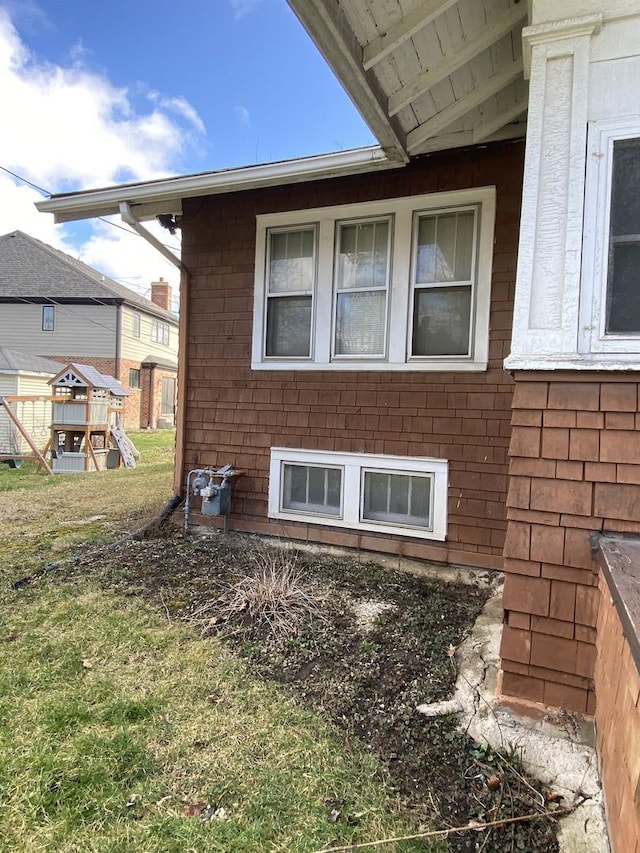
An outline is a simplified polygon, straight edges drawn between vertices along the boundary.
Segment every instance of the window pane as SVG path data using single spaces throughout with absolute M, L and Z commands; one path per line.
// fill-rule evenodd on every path
M 609 253 L 605 329 L 608 334 L 640 334 L 640 289 L 639 285 L 640 255 L 640 139 L 616 140 L 614 148 L 611 209 L 611 227 Z
M 55 317 L 55 306 L 43 306 L 42 311 L 42 331 L 54 331 Z
M 337 469 L 314 466 L 284 464 L 283 491 L 283 509 L 295 511 L 339 516 L 341 507 L 341 471 Z
M 421 527 L 430 527 L 430 511 L 432 478 L 427 476 L 415 476 L 408 474 L 388 473 L 365 471 L 364 478 L 363 520 L 367 520 Z
M 426 477 L 413 477 L 412 482 L 411 501 L 410 514 L 413 516 L 428 519 L 430 515 L 430 500 L 431 480 Z
M 640 241 L 636 243 L 623 243 L 613 246 L 610 254 L 607 301 L 606 332 L 610 334 L 640 334 Z
M 357 355 L 361 354 L 380 355 L 384 354 L 385 329 L 386 291 L 371 291 L 373 292 L 339 293 L 337 299 L 335 352 L 339 355 Z
M 614 236 L 640 234 L 640 139 L 615 140 L 614 147 L 611 216 L 611 227 Z
M 362 288 L 385 287 L 387 281 L 389 221 L 373 222 L 374 223 L 344 224 L 340 226 L 340 249 L 338 269 L 338 288 Z
M 270 244 L 269 293 L 293 292 L 309 292 L 313 290 L 314 267 L 314 233 L 311 229 L 302 231 L 280 232 L 270 233 Z
M 457 214 L 457 230 L 456 245 L 455 268 L 455 280 L 460 281 L 466 281 L 471 280 L 472 270 L 473 246 L 475 216 L 473 211 L 469 211 Z
M 376 515 L 382 515 L 386 514 L 388 507 L 388 487 L 389 475 L 380 473 L 370 472 L 366 472 L 365 480 L 364 517 L 372 518 Z
M 320 468 L 312 467 L 308 469 L 308 499 L 311 504 L 321 505 L 325 503 L 325 479 L 326 469 Z
M 397 515 L 408 515 L 409 511 L 409 478 L 404 476 L 399 476 L 389 475 L 390 484 L 389 495 L 389 513 Z
M 420 289 L 415 292 L 413 329 L 412 356 L 423 356 L 467 355 L 469 351 L 469 333 L 471 310 L 471 286 L 455 287 Z
M 467 281 L 471 279 L 475 214 L 472 210 L 463 212 L 420 217 L 418 222 L 416 272 L 416 283 L 425 283 L 451 281 Z
M 327 473 L 327 505 L 339 508 L 341 504 L 341 471 L 337 469 L 326 469 Z
M 272 298 L 268 300 L 266 356 L 295 357 L 308 357 L 310 353 L 311 313 L 312 303 L 311 297 L 303 296 L 299 297 L 282 297 Z
M 285 507 L 287 503 L 286 497 L 288 497 L 289 504 L 297 503 L 298 504 L 306 504 L 307 500 L 307 468 L 304 466 L 295 466 L 289 465 L 285 467 Z

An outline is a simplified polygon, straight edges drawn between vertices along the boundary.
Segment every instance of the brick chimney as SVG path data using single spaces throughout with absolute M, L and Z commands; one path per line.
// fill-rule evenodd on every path
M 161 277 L 158 281 L 151 283 L 151 301 L 161 308 L 167 311 L 171 311 L 171 299 L 172 293 L 170 285 Z

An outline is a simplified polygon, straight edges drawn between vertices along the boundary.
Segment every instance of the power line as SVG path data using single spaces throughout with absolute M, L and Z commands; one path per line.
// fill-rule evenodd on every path
M 20 175 L 1 165 L 0 169 L 23 183 L 33 188 L 39 192 L 44 196 L 51 197 L 52 193 L 37 185 Z M 93 217 L 102 222 L 120 230 L 132 236 L 142 239 L 140 235 L 136 232 L 117 223 L 111 221 L 103 217 Z M 163 246 L 173 251 L 180 250 L 179 246 L 162 243 Z
M 86 315 L 79 310 L 75 310 L 72 306 L 68 304 L 51 297 L 46 297 L 48 303 L 36 303 L 26 297 L 16 297 L 22 304 L 38 306 L 37 305 L 49 304 L 62 309 L 67 313 L 75 315 L 85 321 L 106 330 L 111 334 L 117 333 L 115 327 L 106 324 Z M 143 337 L 138 337 L 121 330 L 121 339 L 144 345 Z M 116 307 L 112 305 L 106 305 L 96 297 L 94 302 L 84 305 L 85 308 L 99 307 L 103 308 Z M 138 307 L 128 306 L 132 312 L 137 313 L 143 312 L 152 317 L 151 312 L 147 310 L 142 306 Z M 154 318 L 161 322 L 169 324 L 169 319 Z M 178 329 L 174 328 L 174 335 L 178 335 Z M 175 317 L 175 323 L 178 324 L 178 317 Z M 151 343 L 159 343 L 157 342 L 151 341 Z M 161 343 L 160 346 L 166 346 Z

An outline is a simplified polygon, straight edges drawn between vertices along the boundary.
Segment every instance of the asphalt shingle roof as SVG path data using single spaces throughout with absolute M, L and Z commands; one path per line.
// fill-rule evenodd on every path
M 57 374 L 64 365 L 60 362 L 13 350 L 0 346 L 0 372 L 5 371 L 16 371 Z
M 108 278 L 89 266 L 21 231 L 15 231 L 0 237 L 0 298 L 31 298 L 59 300 L 65 299 L 110 300 L 121 300 L 131 306 L 178 325 L 177 317 L 126 287 Z

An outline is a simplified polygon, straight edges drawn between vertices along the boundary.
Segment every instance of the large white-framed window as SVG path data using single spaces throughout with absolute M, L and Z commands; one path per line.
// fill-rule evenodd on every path
M 599 355 L 604 359 L 618 359 L 628 355 L 636 359 L 640 349 L 640 120 L 636 119 L 593 122 L 589 130 L 585 201 L 585 219 L 580 313 L 581 317 L 580 352 Z
M 309 358 L 313 352 L 312 322 L 316 272 L 316 227 L 312 225 L 304 228 L 269 228 L 267 236 L 266 281 L 266 295 L 264 307 L 264 358 L 288 359 Z
M 170 332 L 168 323 L 153 319 L 151 325 L 151 339 L 153 342 L 161 344 L 165 346 L 169 346 L 169 336 Z
M 477 371 L 486 369 L 487 362 L 495 202 L 495 187 L 472 189 L 257 216 L 252 369 L 359 370 L 434 370 Z
M 386 350 L 387 309 L 391 255 L 392 220 L 388 217 L 356 221 L 338 221 L 336 225 L 333 355 L 334 361 L 344 357 L 357 358 L 384 357 Z
M 274 447 L 271 451 L 269 488 L 269 518 L 293 521 L 304 521 L 338 527 L 391 533 L 405 536 L 441 540 L 446 539 L 447 519 L 448 461 L 441 459 L 309 450 Z

